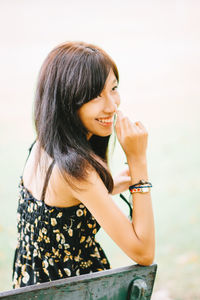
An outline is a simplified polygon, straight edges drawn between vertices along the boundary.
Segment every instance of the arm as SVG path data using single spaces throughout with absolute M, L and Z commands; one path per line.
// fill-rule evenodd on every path
M 133 197 L 134 204 L 133 215 L 133 221 L 131 222 L 118 207 L 112 199 L 103 183 L 95 171 L 90 173 L 87 183 L 79 183 L 80 191 L 72 191 L 75 198 L 82 202 L 89 210 L 101 226 L 120 248 L 132 259 L 136 262 L 142 265 L 148 265 L 152 263 L 154 258 L 154 249 L 155 245 L 154 236 L 154 224 L 150 193 L 140 194 L 134 194 Z M 147 134 L 143 127 L 139 129 L 126 118 L 124 118 L 119 112 L 116 128 L 118 138 L 125 152 L 130 171 L 131 181 L 132 185 L 142 179 L 147 179 L 146 149 L 147 139 Z
M 143 126 L 141 122 L 132 123 L 128 118 L 123 116 L 123 115 L 120 111 L 118 114 L 118 121 L 116 124 L 116 132 L 120 143 L 126 155 L 128 164 L 131 178 L 131 184 L 134 184 L 138 182 L 142 179 L 149 181 L 148 180 L 147 163 L 146 154 L 148 134 L 145 127 Z M 155 243 L 154 222 L 150 191 L 149 193 L 134 193 L 132 196 L 133 204 L 133 208 L 132 223 L 134 231 L 138 238 L 140 242 L 144 245 L 145 252 L 149 258 L 152 254 L 152 258 L 153 260 L 155 249 Z
M 132 196 L 133 204 L 132 223 L 135 233 L 143 246 L 144 246 L 145 255 L 154 258 L 155 244 L 154 221 L 153 214 L 150 191 L 147 193 L 134 193 Z M 147 163 L 139 161 L 131 160 L 128 159 L 128 163 L 129 163 L 132 181 L 132 184 L 137 183 L 141 179 L 148 180 L 147 169 Z

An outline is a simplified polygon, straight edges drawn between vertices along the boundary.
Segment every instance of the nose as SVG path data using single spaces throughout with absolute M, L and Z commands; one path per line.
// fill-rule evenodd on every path
M 112 114 L 117 112 L 118 107 L 120 104 L 120 98 L 119 96 L 115 97 L 117 96 L 114 97 L 112 96 L 108 96 L 106 100 L 105 107 L 104 106 L 104 111 L 107 113 L 112 113 Z

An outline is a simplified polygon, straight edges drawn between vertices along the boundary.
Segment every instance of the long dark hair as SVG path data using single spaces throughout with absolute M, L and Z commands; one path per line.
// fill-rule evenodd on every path
M 60 45 L 51 51 L 42 65 L 39 75 L 35 100 L 34 115 L 37 137 L 40 145 L 56 163 L 63 174 L 67 174 L 68 181 L 74 178 L 84 181 L 87 177 L 87 173 L 91 168 L 95 169 L 103 181 L 109 192 L 113 190 L 113 182 L 112 177 L 106 166 L 101 161 L 107 161 L 106 153 L 110 136 L 102 137 L 93 135 L 88 141 L 86 137 L 88 132 L 80 120 L 77 111 L 84 104 L 100 95 L 103 89 L 110 70 L 112 69 L 118 82 L 119 79 L 117 67 L 108 54 L 98 47 L 94 45 L 81 42 L 67 42 Z M 99 161 L 98 157 L 102 158 Z

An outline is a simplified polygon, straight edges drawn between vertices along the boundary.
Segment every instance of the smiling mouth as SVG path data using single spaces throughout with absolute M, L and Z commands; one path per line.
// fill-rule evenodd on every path
M 114 118 L 112 117 L 108 117 L 110 118 L 100 118 L 96 119 L 101 125 L 106 126 L 111 126 L 113 124 Z

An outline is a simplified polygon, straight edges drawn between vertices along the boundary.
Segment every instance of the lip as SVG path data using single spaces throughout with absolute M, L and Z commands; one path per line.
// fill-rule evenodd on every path
M 103 118 L 95 119 L 98 123 L 104 127 L 108 127 L 112 126 L 114 121 L 114 117 L 113 116 L 111 117 L 107 117 Z M 112 120 L 108 122 L 109 121 L 103 122 L 101 120 L 101 119 L 104 120 Z
M 113 122 L 110 122 L 104 123 L 97 120 L 96 120 L 101 126 L 106 127 L 111 127 L 113 124 Z

